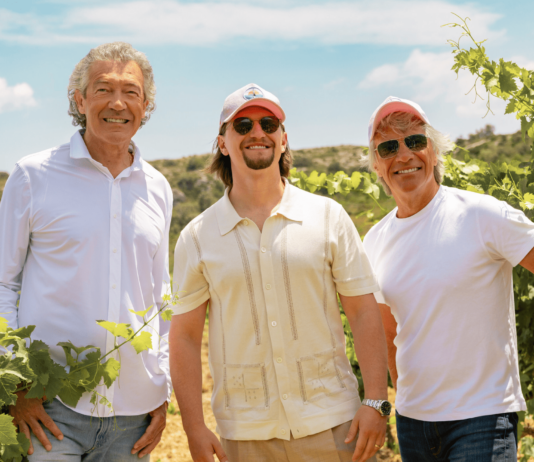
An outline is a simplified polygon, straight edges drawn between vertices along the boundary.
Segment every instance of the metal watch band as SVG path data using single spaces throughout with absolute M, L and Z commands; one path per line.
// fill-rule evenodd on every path
M 387 401 L 385 400 L 378 400 L 364 399 L 361 404 L 369 406 L 373 408 L 378 411 L 381 415 L 384 415 L 381 410 L 381 406 L 384 401 Z

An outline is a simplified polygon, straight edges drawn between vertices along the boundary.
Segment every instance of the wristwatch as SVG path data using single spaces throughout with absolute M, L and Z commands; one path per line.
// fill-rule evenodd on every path
M 379 412 L 381 416 L 389 416 L 391 412 L 392 406 L 390 402 L 386 400 L 378 400 L 364 399 L 362 402 L 363 405 L 365 405 L 369 406 L 373 408 Z

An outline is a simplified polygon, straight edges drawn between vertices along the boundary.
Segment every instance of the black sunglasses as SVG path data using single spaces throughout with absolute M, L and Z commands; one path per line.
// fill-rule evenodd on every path
M 241 117 L 233 120 L 233 127 L 236 132 L 241 135 L 245 135 L 253 129 L 254 121 L 247 117 Z M 280 125 L 280 120 L 275 117 L 269 116 L 265 116 L 258 121 L 263 131 L 267 134 L 271 134 L 277 131 Z
M 393 157 L 398 153 L 400 146 L 399 140 L 403 140 L 408 149 L 414 152 L 420 151 L 426 148 L 428 143 L 426 136 L 421 134 L 415 134 L 406 137 L 402 139 L 396 139 L 385 141 L 379 144 L 376 149 L 382 158 L 389 158 Z

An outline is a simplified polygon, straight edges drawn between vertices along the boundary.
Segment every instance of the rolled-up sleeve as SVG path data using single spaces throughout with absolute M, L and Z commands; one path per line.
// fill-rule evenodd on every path
M 179 299 L 178 303 L 174 308 L 174 314 L 183 314 L 193 310 L 210 298 L 209 285 L 203 272 L 201 257 L 192 241 L 191 230 L 192 222 L 181 233 L 176 246 L 174 258 L 173 287 L 173 292 L 178 294 Z
M 9 327 L 18 328 L 18 314 L 17 303 L 21 287 L 23 268 L 26 260 L 30 238 L 31 200 L 31 186 L 28 178 L 21 167 L 17 165 L 7 181 L 4 190 L 0 206 L 0 315 L 8 320 Z
M 356 296 L 363 295 L 380 291 L 378 283 L 368 258 L 363 247 L 362 241 L 354 224 L 345 210 L 340 206 L 337 224 L 334 229 L 335 234 L 332 240 L 332 272 L 336 288 L 339 294 L 346 296 Z

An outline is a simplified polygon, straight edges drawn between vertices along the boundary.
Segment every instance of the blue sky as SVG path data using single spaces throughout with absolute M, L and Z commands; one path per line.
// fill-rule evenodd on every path
M 457 0 L 328 1 L 324 0 L 217 0 L 203 1 L 169 0 L 126 1 L 114 0 L 35 0 L 20 2 L 0 2 L 0 171 L 11 171 L 16 161 L 25 155 L 67 142 L 75 129 L 67 115 L 66 83 L 75 65 L 93 46 L 109 41 L 125 40 L 146 53 L 153 66 L 158 89 L 157 110 L 147 125 L 135 136 L 145 159 L 172 158 L 209 151 L 217 132 L 219 115 L 225 96 L 252 81 L 280 97 L 287 116 L 286 124 L 291 147 L 298 148 L 344 144 L 366 144 L 367 123 L 373 110 L 389 95 L 412 99 L 421 105 L 435 127 L 455 138 L 473 132 L 488 123 L 495 125 L 497 133 L 510 133 L 520 128 L 513 115 L 503 116 L 503 105 L 494 100 L 495 116 L 489 115 L 484 119 L 484 102 L 472 103 L 473 95 L 464 95 L 473 83 L 472 76 L 453 74 L 451 49 L 445 40 L 458 38 L 460 30 L 439 27 L 455 19 L 451 12 L 470 17 L 476 39 L 488 39 L 485 48 L 492 59 L 506 58 L 534 70 L 534 29 L 531 25 L 534 2 L 527 0 L 508 2 L 492 0 L 466 2 Z

